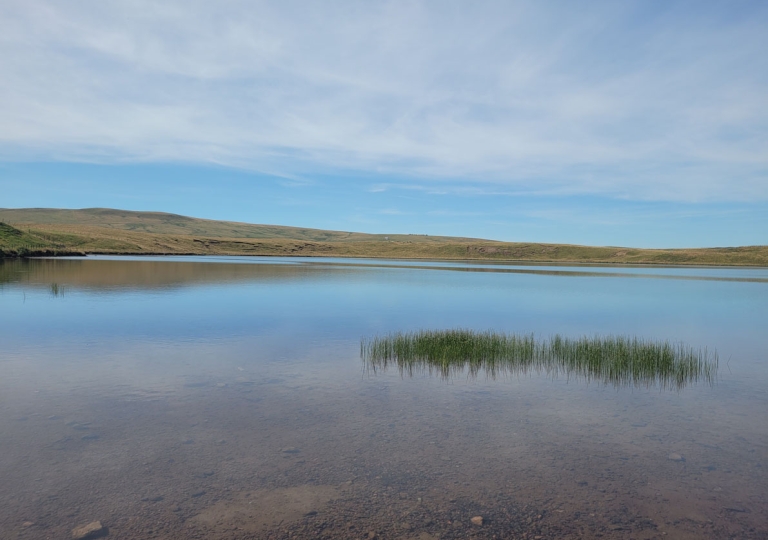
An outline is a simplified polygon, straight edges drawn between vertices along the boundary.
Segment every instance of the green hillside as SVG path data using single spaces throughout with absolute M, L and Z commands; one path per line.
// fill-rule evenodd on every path
M 1 221 L 0 223 L 0 257 L 5 257 L 9 256 L 13 257 L 22 256 L 68 254 L 71 252 L 65 243 L 62 243 L 59 238 L 54 239 L 52 236 L 38 234 L 21 230 Z

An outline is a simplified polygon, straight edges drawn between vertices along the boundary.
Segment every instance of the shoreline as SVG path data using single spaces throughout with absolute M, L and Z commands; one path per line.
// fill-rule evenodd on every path
M 491 258 L 443 258 L 426 256 L 419 257 L 324 253 L 320 254 L 272 253 L 246 253 L 176 252 L 160 251 L 156 252 L 142 251 L 82 251 L 48 250 L 44 249 L 27 252 L 22 254 L 14 253 L 10 254 L 0 250 L 0 260 L 36 259 L 41 258 L 65 258 L 69 257 L 84 258 L 92 256 L 139 257 L 263 257 L 276 258 L 280 257 L 301 258 L 326 258 L 439 262 L 500 264 L 533 265 L 593 266 L 597 267 L 614 266 L 618 267 L 715 268 L 768 268 L 768 264 L 733 263 L 673 262 L 595 260 L 571 259 L 513 259 Z

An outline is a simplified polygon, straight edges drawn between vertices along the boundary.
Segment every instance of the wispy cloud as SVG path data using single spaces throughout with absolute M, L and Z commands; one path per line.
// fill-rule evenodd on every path
M 428 211 L 427 215 L 433 216 L 446 217 L 478 217 L 487 215 L 487 212 L 471 211 L 445 210 L 436 210 L 432 211 Z
M 0 158 L 120 162 L 172 161 L 214 163 L 260 171 L 290 179 L 343 170 L 412 178 L 424 185 L 455 182 L 483 192 L 592 193 L 624 198 L 696 201 L 768 199 L 768 6 L 763 3 L 615 2 L 578 3 L 381 1 L 364 3 L 148 1 L 79 1 L 9 0 L 0 5 Z
M 401 210 L 393 208 L 386 208 L 378 211 L 377 213 L 381 215 L 405 215 L 409 213 Z

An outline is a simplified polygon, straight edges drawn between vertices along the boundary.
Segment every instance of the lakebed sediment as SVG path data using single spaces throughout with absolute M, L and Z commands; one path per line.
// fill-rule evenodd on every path
M 361 538 L 372 532 L 378 537 L 464 538 L 521 535 L 567 538 L 601 535 L 608 538 L 657 538 L 666 533 L 678 538 L 759 537 L 767 518 L 759 482 L 741 483 L 738 479 L 756 473 L 751 449 L 722 451 L 729 435 L 681 430 L 676 419 L 649 418 L 643 411 L 622 411 L 622 420 L 576 420 L 526 393 L 524 399 L 488 395 L 468 389 L 458 404 L 447 398 L 413 407 L 414 394 L 398 390 L 392 381 L 369 381 L 348 398 L 327 402 L 312 395 L 311 382 L 295 380 L 295 391 L 287 393 L 280 382 L 246 384 L 235 377 L 143 397 L 127 395 L 69 398 L 47 402 L 48 410 L 29 404 L 26 416 L 7 420 L 1 428 L 15 437 L 3 443 L 3 499 L 0 527 L 9 537 L 32 538 L 66 535 L 72 527 L 97 519 L 109 527 L 111 538 L 279 538 L 298 537 Z M 483 516 L 482 528 L 470 523 L 474 516 Z M 607 402 L 594 412 L 610 415 Z M 679 452 L 682 459 L 670 459 L 670 451 Z M 506 412 L 498 407 L 505 401 L 510 407 Z M 16 461 L 15 473 L 7 467 Z

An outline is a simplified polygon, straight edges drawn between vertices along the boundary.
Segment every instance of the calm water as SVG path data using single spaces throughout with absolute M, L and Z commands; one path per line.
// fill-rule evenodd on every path
M 108 538 L 467 538 L 768 538 L 768 269 L 553 266 L 278 258 L 96 258 L 0 262 L 0 538 L 69 538 L 73 528 L 99 519 L 109 530 Z M 449 381 L 423 374 L 406 379 L 394 371 L 374 374 L 364 370 L 360 355 L 360 338 L 394 331 L 457 328 L 571 336 L 616 334 L 677 341 L 719 352 L 718 381 L 673 391 L 656 388 L 617 388 L 532 374 L 498 378 L 458 376 Z M 482 526 L 469 521 L 482 515 Z

